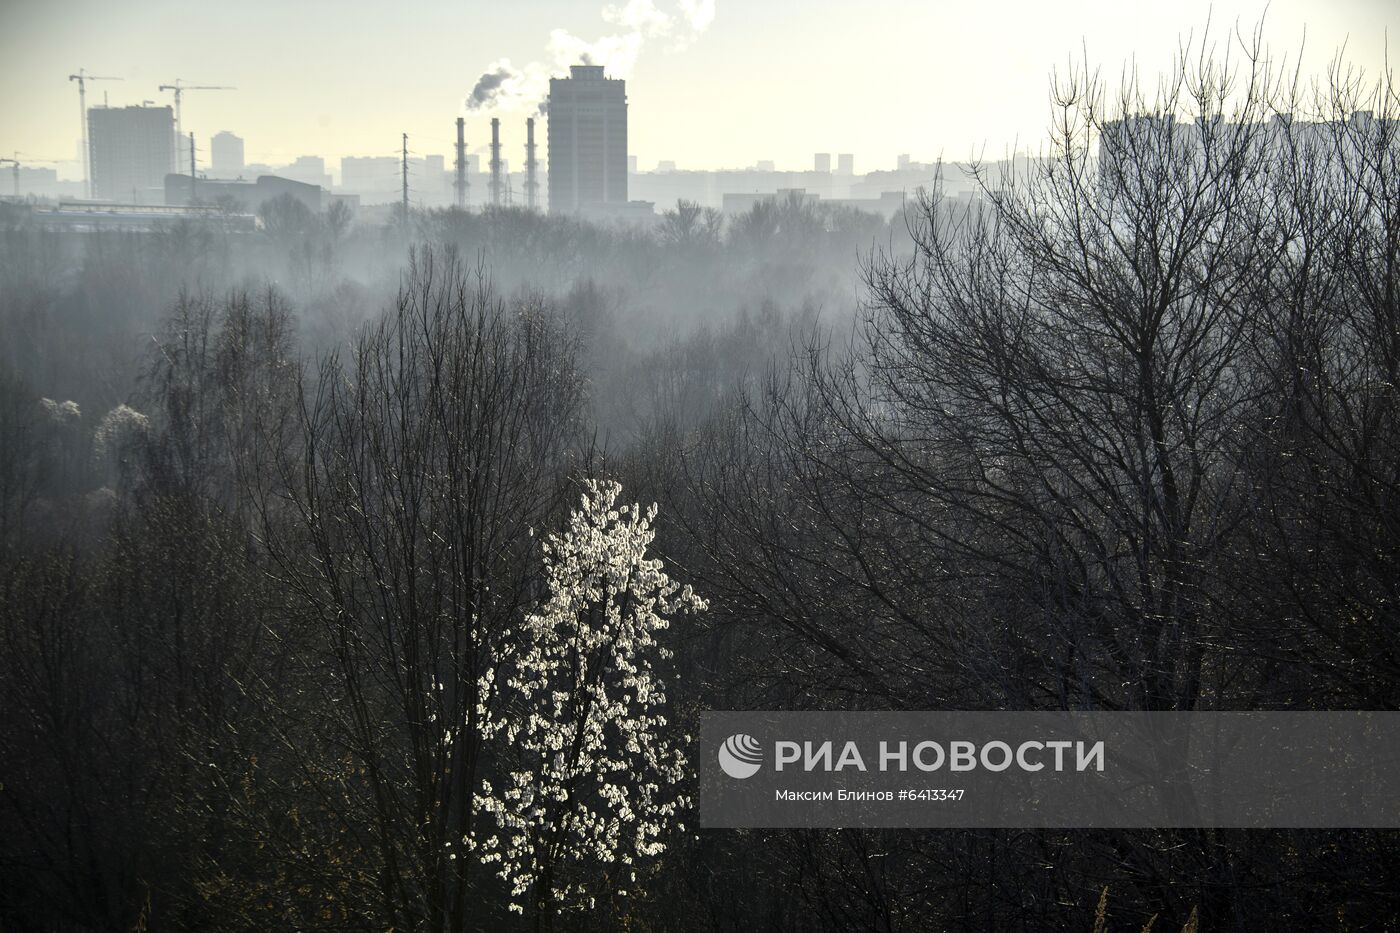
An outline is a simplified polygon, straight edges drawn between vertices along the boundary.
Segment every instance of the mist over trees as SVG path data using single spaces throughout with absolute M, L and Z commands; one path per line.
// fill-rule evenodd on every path
M 12 205 L 0 212 L 0 923 L 6 930 L 983 929 L 994 930 L 1387 929 L 1400 922 L 1395 834 L 1377 831 L 703 831 L 692 809 L 701 709 L 1400 710 L 1400 98 L 1339 66 L 1315 88 L 1271 67 L 1256 45 L 1239 61 L 1183 54 L 1177 71 L 1152 88 L 1075 73 L 1055 84 L 1052 150 L 1019 173 L 984 172 L 975 202 L 919 191 L 893 220 L 778 197 L 732 218 L 681 201 L 648 233 L 511 210 L 426 212 L 385 230 L 272 202 L 251 236 L 209 220 L 143 233 L 55 234 Z

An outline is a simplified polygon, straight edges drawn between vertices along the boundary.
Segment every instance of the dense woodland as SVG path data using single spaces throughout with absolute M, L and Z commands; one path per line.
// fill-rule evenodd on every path
M 1055 146 L 1021 176 L 984 171 L 976 206 L 954 207 L 932 187 L 891 220 L 782 199 L 730 218 L 682 202 L 645 233 L 511 210 L 418 212 L 389 229 L 273 204 L 256 234 L 231 233 L 215 219 L 147 233 L 56 234 L 10 203 L 0 226 L 0 930 L 1157 930 L 1383 930 L 1400 926 L 1400 838 L 1387 831 L 705 831 L 694 824 L 695 723 L 700 709 L 1400 710 L 1400 99 L 1339 67 L 1314 87 L 1253 57 L 1193 56 L 1151 90 L 1072 75 L 1053 89 Z

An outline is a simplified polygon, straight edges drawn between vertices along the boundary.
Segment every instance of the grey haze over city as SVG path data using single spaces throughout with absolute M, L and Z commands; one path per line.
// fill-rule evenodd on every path
M 1378 0 L 970 5 L 907 0 L 529 0 L 523 3 L 11 0 L 0 6 L 0 931 L 19 931 L 1042 931 L 1368 930 L 1400 928 L 1400 805 L 1388 791 L 1400 714 L 1400 95 L 1392 65 L 1400 8 Z

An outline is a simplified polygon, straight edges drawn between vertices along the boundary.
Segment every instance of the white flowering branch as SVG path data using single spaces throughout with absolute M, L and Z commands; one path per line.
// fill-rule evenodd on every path
M 684 752 L 665 737 L 664 686 L 652 663 L 671 654 L 655 640 L 672 614 L 703 610 L 706 602 L 668 577 L 660 560 L 645 556 L 654 536 L 655 504 L 643 514 L 638 505 L 616 507 L 620 484 L 589 480 L 579 509 L 571 514 L 566 530 L 543 543 L 548 598 L 522 622 L 520 657 L 503 684 L 481 684 L 484 693 L 501 686 L 504 701 L 483 729 L 484 736 L 502 739 L 516 764 L 494 785 L 484 780 L 476 801 L 484 827 L 464 841 L 511 886 L 515 910 L 532 890 L 537 910 L 544 911 L 572 900 L 592 902 L 582 883 L 560 877 L 559 867 L 592 861 L 622 868 L 630 879 L 636 860 L 663 852 L 662 832 L 688 802 L 677 790 L 684 774 Z

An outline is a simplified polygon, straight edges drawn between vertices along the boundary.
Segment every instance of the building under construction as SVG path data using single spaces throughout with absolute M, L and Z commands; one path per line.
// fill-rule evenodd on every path
M 627 204 L 627 106 L 624 80 L 606 78 L 603 66 L 577 65 L 571 67 L 570 78 L 551 78 L 548 105 L 548 200 L 551 213 L 572 213 L 609 210 Z
M 171 107 L 129 106 L 125 107 L 92 107 L 87 112 L 92 188 L 93 197 L 122 203 L 159 204 L 164 202 L 166 174 L 170 172 L 174 157 L 173 113 Z

